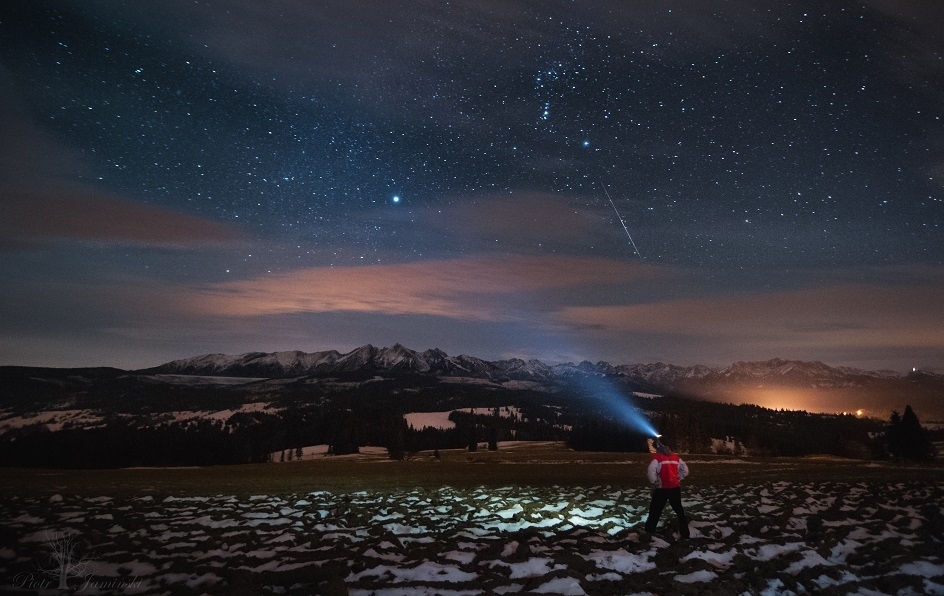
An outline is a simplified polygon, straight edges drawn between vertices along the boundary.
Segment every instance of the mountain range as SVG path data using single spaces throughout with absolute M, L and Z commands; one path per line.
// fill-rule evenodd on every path
M 682 366 L 661 363 L 613 365 L 603 361 L 548 365 L 538 360 L 510 359 L 490 361 L 466 355 L 450 356 L 438 348 L 418 352 L 396 343 L 391 347 L 363 346 L 344 354 L 334 350 L 310 353 L 295 351 L 266 353 L 252 352 L 239 355 L 212 354 L 173 361 L 153 368 L 135 372 L 139 374 L 272 379 L 310 376 L 323 377 L 351 373 L 410 374 L 496 383 L 522 382 L 549 385 L 587 376 L 604 377 L 620 381 L 640 392 L 662 393 L 675 392 L 706 400 L 733 403 L 751 403 L 769 408 L 832 413 L 850 411 L 883 419 L 909 405 L 927 420 L 944 421 L 944 375 L 925 372 L 870 371 L 846 367 L 832 367 L 823 363 L 777 359 L 755 362 L 737 362 L 726 367 Z
M 685 449 L 705 449 L 712 438 L 735 437 L 752 453 L 778 455 L 825 453 L 850 457 L 874 457 L 880 446 L 873 441 L 894 411 L 904 414 L 908 405 L 927 427 L 944 427 L 944 376 L 938 374 L 877 372 L 780 359 L 735 363 L 727 367 L 681 366 L 661 363 L 621 365 L 590 361 L 550 365 L 534 359 L 486 360 L 466 355 L 450 356 L 438 348 L 418 352 L 398 344 L 385 349 L 366 345 L 351 351 L 249 353 L 238 355 L 213 354 L 173 361 L 150 369 L 0 367 L 0 466 L 57 467 L 117 467 L 159 465 L 203 465 L 268 461 L 273 453 L 314 445 L 330 444 L 334 453 L 353 453 L 360 446 L 410 445 L 414 450 L 457 448 L 487 440 L 485 428 L 495 440 L 566 440 L 577 450 L 623 449 L 656 427 Z M 418 425 L 432 416 L 449 424 Z
M 381 348 L 368 344 L 344 354 L 334 350 L 309 353 L 298 351 L 266 352 L 251 352 L 239 355 L 211 354 L 177 360 L 141 372 L 214 376 L 259 377 L 286 377 L 359 371 L 408 372 L 450 377 L 470 377 L 497 380 L 547 381 L 582 374 L 616 375 L 635 380 L 670 386 L 686 380 L 697 379 L 738 380 L 775 379 L 844 385 L 864 379 L 902 379 L 914 377 L 918 373 L 904 374 L 893 371 L 869 371 L 845 367 L 834 368 L 822 363 L 775 359 L 759 362 L 738 362 L 723 368 L 696 365 L 687 367 L 662 363 L 622 365 L 612 365 L 604 361 L 548 365 L 537 359 L 524 360 L 516 358 L 494 361 L 463 355 L 452 357 L 438 348 L 417 352 L 400 344 Z M 943 376 L 922 373 L 926 376 Z

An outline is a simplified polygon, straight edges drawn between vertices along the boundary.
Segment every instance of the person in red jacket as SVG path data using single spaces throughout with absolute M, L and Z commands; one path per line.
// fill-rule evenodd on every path
M 681 539 L 690 537 L 687 517 L 682 506 L 680 482 L 689 474 L 688 465 L 667 446 L 656 439 L 652 442 L 655 450 L 647 472 L 648 479 L 654 486 L 650 503 L 648 517 L 645 523 L 646 532 L 653 533 L 658 523 L 666 502 L 670 504 L 677 517 Z

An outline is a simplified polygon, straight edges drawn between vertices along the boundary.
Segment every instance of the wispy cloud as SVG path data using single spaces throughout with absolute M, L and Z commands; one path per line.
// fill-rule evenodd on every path
M 125 196 L 118 195 L 81 183 L 83 164 L 76 151 L 41 131 L 32 123 L 22 101 L 17 101 L 16 89 L 9 74 L 0 66 L 0 135 L 7 150 L 0 152 L 0 252 L 37 245 L 53 239 L 65 239 L 109 243 L 166 247 L 196 246 L 232 241 L 242 236 L 238 230 L 221 222 L 161 207 L 152 206 Z
M 612 306 L 575 306 L 562 309 L 559 315 L 566 324 L 582 327 L 588 334 L 646 333 L 711 340 L 719 345 L 735 341 L 747 351 L 761 344 L 776 346 L 785 351 L 828 347 L 837 348 L 944 348 L 944 290 L 940 285 L 893 288 L 879 285 L 848 284 L 828 287 L 770 293 L 658 301 L 645 304 L 628 304 Z
M 233 241 L 242 236 L 238 230 L 223 223 L 193 215 L 148 205 L 130 199 L 76 186 L 61 186 L 55 189 L 23 191 L 6 188 L 3 204 L 5 211 L 4 220 L 0 227 L 0 241 L 12 245 L 33 244 L 52 239 L 67 239 L 132 245 L 166 247 L 198 246 Z
M 358 267 L 325 267 L 304 269 L 289 273 L 217 284 L 203 288 L 187 298 L 188 305 L 208 315 L 233 316 L 252 316 L 308 312 L 343 312 L 378 313 L 395 315 L 420 314 L 467 320 L 500 321 L 532 316 L 534 312 L 549 309 L 550 294 L 582 286 L 623 283 L 656 275 L 655 271 L 638 264 L 601 259 L 551 256 L 488 255 L 465 258 Z

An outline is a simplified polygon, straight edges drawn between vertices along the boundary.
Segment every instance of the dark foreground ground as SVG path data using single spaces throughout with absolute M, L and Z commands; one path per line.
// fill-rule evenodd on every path
M 944 594 L 944 470 L 936 466 L 907 467 L 832 460 L 753 460 L 691 456 L 692 479 L 685 489 L 685 502 L 692 521 L 693 538 L 678 542 L 669 510 L 655 537 L 641 532 L 650 494 L 642 479 L 646 455 L 573 454 L 556 446 L 534 446 L 497 454 L 444 453 L 441 461 L 384 462 L 381 458 L 349 458 L 227 468 L 175 470 L 59 471 L 3 470 L 0 485 L 0 587 L 5 592 L 59 593 L 60 580 L 77 593 L 178 594 L 196 593 L 291 594 L 741 594 Z

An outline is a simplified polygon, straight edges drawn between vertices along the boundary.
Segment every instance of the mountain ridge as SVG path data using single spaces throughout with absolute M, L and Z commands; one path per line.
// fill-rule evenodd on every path
M 138 373 L 234 376 L 292 376 L 319 375 L 360 370 L 375 370 L 379 372 L 402 372 L 427 373 L 442 376 L 469 376 L 481 378 L 504 377 L 521 380 L 546 381 L 580 374 L 613 375 L 661 384 L 675 384 L 689 380 L 710 380 L 745 381 L 765 379 L 823 382 L 854 378 L 885 379 L 904 379 L 920 375 L 944 380 L 944 375 L 924 372 L 901 373 L 888 370 L 873 371 L 844 366 L 834 367 L 818 361 L 805 361 L 777 358 L 761 361 L 738 361 L 725 367 L 714 367 L 703 365 L 681 366 L 662 362 L 613 365 L 605 361 L 555 364 L 547 364 L 537 359 L 514 358 L 492 361 L 466 355 L 450 356 L 438 347 L 419 352 L 396 343 L 390 347 L 376 347 L 368 343 L 347 353 L 330 350 L 308 353 L 300 351 L 264 352 L 250 352 L 236 355 L 210 354 L 175 360 L 155 367 L 134 371 Z
M 236 355 L 211 354 L 176 360 L 133 374 L 235 377 L 279 379 L 298 378 L 324 379 L 354 375 L 394 376 L 413 375 L 438 379 L 442 382 L 520 383 L 555 391 L 568 384 L 600 379 L 614 382 L 631 392 L 660 395 L 672 393 L 709 401 L 738 404 L 749 403 L 768 408 L 833 413 L 851 412 L 884 418 L 910 404 L 935 420 L 944 421 L 944 374 L 920 371 L 903 373 L 885 370 L 871 371 L 845 366 L 834 367 L 818 361 L 803 361 L 778 358 L 761 361 L 739 361 L 723 367 L 701 365 L 683 366 L 660 362 L 639 364 L 612 364 L 605 361 L 551 364 L 535 359 L 513 358 L 491 361 L 467 355 L 451 356 L 439 348 L 416 351 L 397 343 L 389 347 L 378 347 L 368 344 L 345 353 L 334 350 L 309 353 L 294 351 L 264 353 L 252 352 Z

